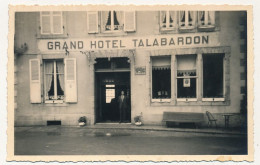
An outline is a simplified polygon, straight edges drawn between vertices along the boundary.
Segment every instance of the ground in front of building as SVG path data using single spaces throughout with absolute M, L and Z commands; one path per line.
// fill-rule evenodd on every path
M 21 127 L 15 128 L 15 155 L 243 155 L 247 154 L 247 139 L 245 135 L 236 135 L 224 134 L 220 135 L 216 134 L 204 133 L 169 131 L 165 131 L 138 129 L 101 128 L 97 129 L 82 127 L 70 127 L 51 126 L 47 127 Z

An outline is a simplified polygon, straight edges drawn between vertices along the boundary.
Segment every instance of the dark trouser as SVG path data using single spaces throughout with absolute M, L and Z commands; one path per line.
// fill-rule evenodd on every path
M 120 122 L 122 122 L 126 120 L 126 110 L 127 109 L 123 108 L 118 109 L 120 110 Z

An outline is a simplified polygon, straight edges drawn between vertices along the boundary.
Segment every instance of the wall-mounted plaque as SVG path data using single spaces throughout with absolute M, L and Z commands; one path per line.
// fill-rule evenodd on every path
M 135 67 L 135 74 L 138 75 L 145 75 L 146 73 L 146 67 L 144 66 L 140 67 Z

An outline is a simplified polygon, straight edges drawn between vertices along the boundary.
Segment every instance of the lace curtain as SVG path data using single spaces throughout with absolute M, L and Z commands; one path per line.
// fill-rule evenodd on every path
M 209 14 L 209 21 L 211 22 L 209 22 L 211 25 L 215 25 L 215 11 L 210 11 Z
M 102 31 L 105 31 L 107 29 L 105 28 L 108 21 L 109 13 L 109 11 L 102 11 Z
M 54 74 L 53 76 L 54 69 L 53 67 L 54 63 L 52 62 L 45 62 L 45 93 L 47 97 L 49 92 L 50 91 L 53 79 L 53 78 Z
M 119 25 L 123 25 L 124 21 L 122 20 L 124 20 L 124 16 L 123 12 L 119 11 L 115 11 L 117 19 L 119 23 Z M 114 15 L 114 17 L 115 17 L 115 16 Z
M 58 75 L 57 73 L 57 77 L 59 80 L 61 89 L 64 91 L 64 65 L 62 61 L 58 62 L 57 63 L 57 71 Z
M 165 27 L 166 26 L 162 26 L 166 24 L 166 11 L 161 11 L 160 14 L 161 26 Z
M 184 23 L 185 21 L 185 11 L 181 11 L 179 12 L 180 14 L 180 22 Z
M 121 28 L 115 28 L 115 26 L 122 26 L 124 23 L 124 13 L 121 11 L 103 11 L 102 14 L 102 31 L 117 30 L 121 30 Z M 114 21 L 114 29 L 111 29 L 111 19 L 115 20 Z M 119 25 L 117 25 L 116 21 L 117 19 L 117 21 Z M 110 16 L 110 20 L 109 18 Z

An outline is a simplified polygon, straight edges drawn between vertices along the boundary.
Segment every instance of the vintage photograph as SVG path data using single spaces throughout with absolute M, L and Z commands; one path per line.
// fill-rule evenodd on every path
M 44 161 L 46 157 L 38 156 L 61 156 L 67 160 L 74 160 L 73 155 L 81 155 L 80 160 L 121 160 L 120 156 L 127 156 L 126 160 L 182 160 L 218 160 L 222 161 L 233 160 L 252 160 L 253 156 L 252 110 L 252 91 L 248 90 L 252 83 L 252 73 L 248 66 L 249 62 L 253 67 L 253 53 L 248 51 L 248 43 L 253 41 L 248 36 L 248 29 L 250 29 L 252 8 L 245 6 L 235 7 L 225 6 L 154 6 L 149 8 L 134 6 L 80 6 L 71 8 L 67 6 L 60 7 L 42 6 L 11 6 L 10 11 L 10 28 L 9 41 L 13 47 L 9 48 L 9 62 L 14 79 L 8 79 L 13 100 L 8 100 L 12 105 L 8 109 L 9 118 L 12 122 L 8 124 L 8 160 L 40 160 Z M 52 157 L 47 160 L 61 160 L 58 158 Z

